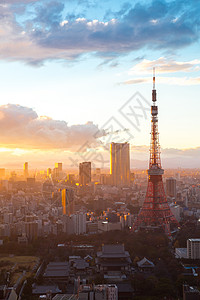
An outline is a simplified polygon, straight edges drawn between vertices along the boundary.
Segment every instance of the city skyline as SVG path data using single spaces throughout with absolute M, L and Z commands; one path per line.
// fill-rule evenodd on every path
M 1 167 L 18 168 L 27 160 L 32 168 L 52 166 L 55 160 L 60 161 L 67 167 L 77 169 L 71 161 L 83 162 L 82 156 L 89 151 L 93 151 L 102 156 L 105 162 L 104 167 L 109 168 L 109 152 L 103 147 L 109 145 L 108 141 L 102 145 L 102 140 L 109 132 L 108 122 L 113 116 L 130 134 L 126 141 L 131 144 L 131 168 L 147 168 L 150 138 L 150 112 L 147 111 L 145 116 L 139 118 L 139 132 L 118 112 L 130 98 L 138 92 L 150 103 L 152 68 L 156 66 L 156 81 L 158 93 L 160 142 L 164 168 L 194 168 L 200 165 L 200 148 L 197 136 L 200 123 L 198 112 L 200 107 L 199 100 L 200 94 L 199 23 L 198 18 L 199 10 L 196 1 L 185 3 L 170 1 L 145 1 L 132 3 L 128 1 L 104 1 L 100 4 L 95 1 L 74 2 L 54 1 L 26 1 L 12 0 L 0 5 L 1 19 L 0 49 L 1 85 L 0 118 L 0 137 Z M 83 151 L 82 147 L 86 142 L 90 145 Z M 81 148 L 83 153 L 77 157 Z
M 56 300 L 61 299 L 119 300 L 130 299 L 182 299 L 200 297 L 199 265 L 200 253 L 200 146 L 199 142 L 200 112 L 200 1 L 165 0 L 0 0 L 0 211 L 0 298 L 25 300 L 40 299 Z

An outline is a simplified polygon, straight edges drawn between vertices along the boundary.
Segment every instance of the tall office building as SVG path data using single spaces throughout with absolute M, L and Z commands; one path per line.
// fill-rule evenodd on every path
M 31 222 L 26 222 L 24 223 L 25 229 L 24 227 L 25 233 L 27 237 L 30 241 L 36 239 L 38 235 L 38 223 L 35 221 Z
M 57 168 L 59 172 L 62 172 L 62 163 L 55 163 L 55 168 Z
M 47 177 L 51 177 L 52 172 L 51 168 L 47 168 Z
M 130 183 L 130 153 L 129 144 L 127 143 L 111 143 L 110 148 L 110 171 L 112 184 L 116 186 L 125 185 L 129 185 Z
M 172 178 L 167 178 L 166 181 L 166 192 L 167 196 L 173 197 L 176 198 L 176 179 Z
M 67 184 L 72 186 L 75 185 L 75 175 L 73 174 L 68 174 L 67 177 Z
M 28 176 L 28 162 L 25 162 L 24 165 L 23 170 L 24 168 L 24 177 L 27 178 Z
M 79 184 L 83 186 L 88 185 L 91 181 L 91 162 L 83 162 L 79 164 Z
M 63 215 L 67 215 L 69 216 L 73 214 L 74 212 L 74 191 L 71 189 L 63 189 L 62 192 L 62 203 L 63 211 Z
M 62 163 L 55 163 L 55 168 L 53 170 L 53 175 L 54 179 L 62 179 L 63 175 L 62 167 Z
M 0 178 L 4 178 L 5 176 L 5 168 L 0 168 Z

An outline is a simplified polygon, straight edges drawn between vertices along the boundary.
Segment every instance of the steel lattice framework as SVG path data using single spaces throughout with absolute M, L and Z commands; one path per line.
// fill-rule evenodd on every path
M 164 171 L 161 166 L 160 153 L 160 149 L 158 127 L 158 108 L 156 104 L 157 99 L 156 95 L 155 82 L 155 68 L 154 70 L 153 81 L 152 100 L 153 104 L 151 107 L 151 132 L 150 155 L 150 159 L 148 173 L 148 185 L 147 190 L 146 197 L 137 219 L 133 227 L 134 230 L 137 230 L 141 228 L 147 228 L 162 227 L 166 234 L 169 236 L 171 235 L 170 224 L 175 223 L 178 227 L 178 222 L 172 213 L 166 198 L 162 178 Z

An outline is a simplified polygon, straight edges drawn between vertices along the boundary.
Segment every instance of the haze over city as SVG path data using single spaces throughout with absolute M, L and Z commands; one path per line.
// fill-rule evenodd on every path
M 199 19 L 200 3 L 196 1 L 88 1 L 30 1 L 8 0 L 0 3 L 0 80 L 1 84 L 0 117 L 0 141 L 1 167 L 12 168 L 21 168 L 24 161 L 29 161 L 30 168 L 45 168 L 53 165 L 55 161 L 62 161 L 65 167 L 77 168 L 71 161 L 83 158 L 77 156 L 77 152 L 83 156 L 85 152 L 94 151 L 103 157 L 105 169 L 109 167 L 109 153 L 104 147 L 110 143 L 103 138 L 110 134 L 109 122 L 112 117 L 119 122 L 113 127 L 115 132 L 131 144 L 131 168 L 148 168 L 148 162 L 150 135 L 150 109 L 145 115 L 135 109 L 136 114 L 140 115 L 138 120 L 135 120 L 138 130 L 119 111 L 129 99 L 138 92 L 150 103 L 152 84 L 152 69 L 156 66 L 156 86 L 158 90 L 159 120 L 159 127 L 163 166 L 167 168 L 194 168 L 199 166 L 200 158 L 200 150 L 198 136 L 198 129 L 200 125 L 199 111 L 200 107 L 199 100 L 200 96 Z M 86 148 L 82 147 L 85 143 L 89 144 Z

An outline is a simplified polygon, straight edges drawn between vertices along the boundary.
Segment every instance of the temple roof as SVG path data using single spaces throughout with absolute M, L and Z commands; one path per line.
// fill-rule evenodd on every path
M 137 263 L 138 267 L 153 268 L 155 267 L 154 263 L 150 261 L 145 257 L 143 259 L 138 262 Z

